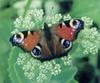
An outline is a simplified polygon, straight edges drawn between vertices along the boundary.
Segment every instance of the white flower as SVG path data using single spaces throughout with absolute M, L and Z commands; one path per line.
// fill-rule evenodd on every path
M 65 66 L 71 66 L 72 64 L 72 59 L 71 55 L 67 55 L 69 56 L 65 56 L 60 59 L 63 61 L 63 62 Z
M 35 74 L 32 72 L 28 73 L 30 72 L 25 71 L 24 74 L 25 76 L 32 80 L 34 80 L 34 78 Z
M 37 28 L 38 27 L 42 28 L 41 26 L 42 26 L 42 23 L 43 23 L 43 14 L 45 13 L 43 11 L 42 9 L 39 10 L 39 9 L 30 10 L 27 13 L 24 18 L 22 16 L 20 16 L 18 18 L 16 18 L 16 20 L 14 21 L 15 28 L 18 29 L 19 31 L 22 31 L 22 30 L 31 30 Z M 41 26 L 40 25 L 41 25 Z
M 18 29 L 16 29 L 12 31 L 11 34 L 15 34 L 19 32 Z
M 44 80 L 48 78 L 45 74 L 42 73 L 41 72 L 37 78 L 37 82 L 40 83 L 42 83 Z
M 90 28 L 91 25 L 93 25 L 93 20 L 91 18 L 87 17 L 83 16 L 85 17 L 80 18 L 84 21 L 84 27 L 86 27 Z
M 52 20 L 52 24 L 58 23 L 62 17 L 62 15 L 60 14 L 55 14 L 55 15 Z
M 53 24 L 60 23 L 58 22 L 62 19 L 62 15 L 60 14 L 56 14 L 53 16 L 47 16 L 46 19 L 45 19 L 49 26 L 51 26 Z
M 53 74 L 55 76 L 61 73 L 61 65 L 56 63 L 57 62 L 53 60 L 51 61 L 47 61 L 42 63 L 38 60 L 33 58 L 30 56 L 28 55 L 30 54 L 24 53 L 20 53 L 18 58 L 17 59 L 17 64 L 21 66 L 22 70 L 24 71 L 24 75 L 29 79 L 37 79 L 37 81 L 41 81 L 41 83 L 42 83 L 42 81 L 46 80 L 48 77 L 48 75 L 52 76 Z M 38 70 L 37 74 L 35 74 L 35 70 L 36 72 Z
M 23 18 L 24 17 L 20 16 L 17 18 L 16 19 L 14 22 L 15 28 L 20 28 L 22 26 Z
M 98 50 L 100 47 L 99 48 L 100 42 L 100 35 L 97 30 L 96 28 L 90 28 L 92 29 L 86 28 L 84 30 L 83 29 L 79 35 L 78 39 L 80 42 L 80 43 L 84 49 L 83 52 L 83 54 L 90 54 L 88 53 L 92 54 L 96 54 L 98 51 Z
M 64 15 L 63 18 L 64 21 L 69 20 L 73 17 L 70 16 L 70 14 L 66 14 L 68 15 Z
M 39 9 L 34 9 L 33 12 L 33 16 L 34 20 L 40 20 L 40 22 L 43 18 L 43 15 L 44 13 L 42 9 L 38 10 Z
M 56 61 L 52 60 L 52 65 L 51 74 L 55 76 L 61 73 L 61 65 L 56 63 Z
M 27 53 L 19 53 L 19 57 L 17 59 L 17 64 L 19 65 L 23 65 L 26 59 L 28 58 Z

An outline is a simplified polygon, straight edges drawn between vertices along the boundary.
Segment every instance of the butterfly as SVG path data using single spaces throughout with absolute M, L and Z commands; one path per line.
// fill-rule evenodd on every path
M 78 19 L 73 19 L 65 21 L 64 21 L 60 23 L 56 24 L 53 24 L 50 28 L 47 23 L 44 23 L 44 29 L 36 30 L 38 31 L 33 30 L 25 31 L 21 31 L 11 36 L 13 37 L 10 38 L 10 42 L 11 42 L 13 46 L 17 46 L 24 50 L 24 51 L 29 53 L 35 58 L 40 60 L 41 61 L 51 60 L 55 58 L 58 58 L 63 56 L 72 48 L 72 44 L 75 39 L 77 38 L 78 34 L 84 27 L 84 22 L 82 20 Z

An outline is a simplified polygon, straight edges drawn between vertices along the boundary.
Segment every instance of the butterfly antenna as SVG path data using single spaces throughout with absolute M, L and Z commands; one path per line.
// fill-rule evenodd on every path
M 49 28 L 47 23 L 44 23 L 44 30 L 47 30 Z

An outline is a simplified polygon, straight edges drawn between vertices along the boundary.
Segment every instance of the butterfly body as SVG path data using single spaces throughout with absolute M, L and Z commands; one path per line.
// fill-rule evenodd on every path
M 37 31 L 24 31 L 14 34 L 10 39 L 10 41 L 12 44 L 13 45 L 20 47 L 31 54 L 33 57 L 38 59 L 41 60 L 46 61 L 44 60 L 49 60 L 63 56 L 64 56 L 64 54 L 68 53 L 68 52 L 71 48 L 72 47 L 72 43 L 74 40 L 77 33 L 83 28 L 83 24 L 81 24 L 81 26 L 77 26 L 80 28 L 81 27 L 81 29 L 79 31 L 74 28 L 72 27 L 74 26 L 67 25 L 69 24 L 67 20 L 67 24 L 65 22 L 60 24 L 56 24 L 51 27 L 47 27 L 49 26 L 45 23 L 44 24 L 44 29 Z M 78 21 L 78 22 L 82 23 L 80 22 L 84 23 L 82 21 Z

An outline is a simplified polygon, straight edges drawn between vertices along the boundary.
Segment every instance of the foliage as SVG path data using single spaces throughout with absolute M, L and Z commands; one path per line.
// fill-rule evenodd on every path
M 15 7 L 17 1 L 18 0 L 0 0 L 0 2 L 2 5 L 0 4 L 0 10 L 1 8 L 0 15 L 0 44 L 1 42 L 0 49 L 0 83 L 38 83 L 38 81 L 41 83 L 51 83 L 49 82 L 56 83 L 77 83 L 77 82 L 74 78 L 75 75 L 77 71 L 77 69 L 73 63 L 72 62 L 77 58 L 84 58 L 82 57 L 87 56 L 90 58 L 90 62 L 98 72 L 98 76 L 100 74 L 96 67 L 97 63 L 97 55 L 100 43 L 100 34 L 97 28 L 95 27 L 90 28 L 93 23 L 93 19 L 98 25 L 100 23 L 100 19 L 99 16 L 100 10 L 98 9 L 100 5 L 99 6 L 100 1 L 96 0 L 91 0 L 91 2 L 88 0 L 80 1 L 82 0 L 74 0 L 72 10 L 68 13 L 71 13 L 66 15 L 59 14 L 55 14 L 59 9 L 58 5 L 56 5 L 56 9 L 54 13 L 50 16 L 49 12 L 52 10 L 52 6 L 50 10 L 49 9 L 45 9 L 50 11 L 46 13 L 48 14 L 47 16 L 43 18 L 43 10 L 39 10 L 35 9 L 30 11 L 27 10 L 33 8 L 31 4 L 31 2 L 27 2 L 27 0 L 23 3 L 22 8 L 21 10 L 17 8 L 17 10 Z M 11 31 L 12 33 L 16 33 L 17 31 L 28 30 L 33 29 L 31 30 L 43 28 L 43 22 L 47 21 L 50 27 L 53 24 L 58 23 L 61 18 L 63 18 L 63 20 L 67 20 L 72 18 L 73 17 L 80 17 L 80 19 L 84 20 L 85 24 L 84 30 L 81 31 L 78 36 L 77 40 L 74 42 L 72 50 L 69 53 L 67 58 L 66 56 L 59 59 L 55 59 L 55 60 L 42 63 L 39 61 L 33 58 L 28 54 L 21 51 L 19 48 L 10 46 L 9 39 Z M 16 17 L 17 13 L 22 16 L 17 17 L 16 22 L 15 20 L 13 25 L 13 19 Z M 7 5 L 9 2 L 10 6 L 11 7 L 3 9 L 3 7 Z M 25 8 L 25 3 L 29 3 L 28 4 Z M 23 13 L 25 13 L 25 16 L 23 16 Z M 35 26 L 38 28 L 33 28 Z M 40 4 L 39 0 L 37 0 L 39 3 Z M 89 18 L 86 17 L 90 17 L 91 17 L 91 19 Z M 53 3 L 57 3 L 56 1 Z M 32 1 L 30 0 L 28 0 L 28 1 Z M 84 16 L 86 16 L 85 17 L 81 17 Z M 83 6 L 86 5 L 88 6 Z M 15 31 L 14 29 L 15 26 Z M 33 13 L 34 11 L 34 15 Z

